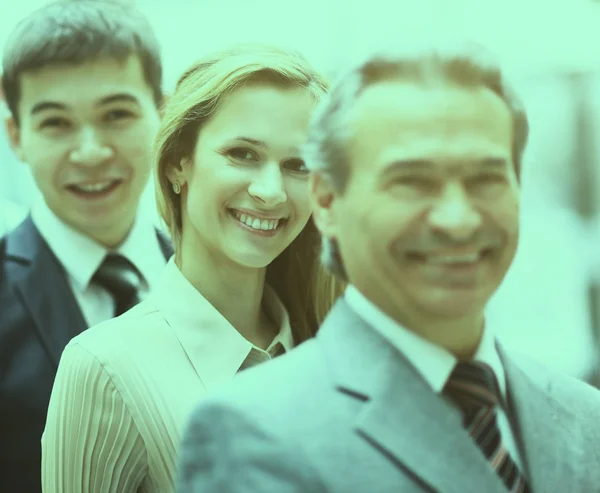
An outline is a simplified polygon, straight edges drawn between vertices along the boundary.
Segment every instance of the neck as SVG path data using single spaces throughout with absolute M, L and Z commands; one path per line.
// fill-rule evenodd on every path
M 442 347 L 452 354 L 460 361 L 468 361 L 472 359 L 476 352 L 479 346 L 483 332 L 484 322 L 483 314 L 476 316 L 465 316 L 456 318 L 440 320 L 420 320 L 413 323 L 407 322 L 406 326 L 434 344 Z
M 114 249 L 118 247 L 125 242 L 133 226 L 132 222 L 128 227 L 124 228 L 113 229 L 109 231 L 99 231 L 90 233 L 90 237 L 103 246 L 109 249 Z
M 98 243 L 108 249 L 113 249 L 119 247 L 126 240 L 134 226 L 137 217 L 137 213 L 118 223 L 113 223 L 110 227 L 100 228 L 96 228 L 85 230 L 79 228 L 60 217 L 54 213 L 62 222 L 80 233 L 85 235 Z
M 262 308 L 262 303 L 266 271 L 266 268 L 246 268 L 232 262 L 224 262 L 222 258 L 217 258 L 205 249 L 197 245 L 186 245 L 183 237 L 177 258 L 176 263 L 184 276 L 216 310 L 220 312 L 242 336 L 255 345 L 264 349 L 269 346 L 277 331 L 268 321 Z
M 454 355 L 460 361 L 468 361 L 474 356 L 479 346 L 483 332 L 484 324 L 484 312 L 466 314 L 458 316 L 440 315 L 433 315 L 414 310 L 410 310 L 394 305 L 386 306 L 380 305 L 379 308 L 404 327 L 434 344 L 443 348 Z

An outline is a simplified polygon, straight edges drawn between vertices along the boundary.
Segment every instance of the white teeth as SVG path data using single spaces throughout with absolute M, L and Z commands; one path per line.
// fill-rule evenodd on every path
M 261 219 L 251 216 L 247 214 L 243 214 L 233 210 L 235 216 L 237 220 L 254 229 L 259 230 L 263 230 L 267 231 L 276 229 L 279 224 L 280 219 L 273 220 L 265 219 Z
M 480 252 L 470 254 L 466 255 L 454 256 L 446 256 L 442 255 L 436 256 L 427 256 L 427 261 L 430 263 L 444 264 L 459 263 L 474 263 L 480 259 Z
M 101 192 L 106 190 L 115 182 L 113 181 L 104 182 L 91 184 L 82 185 L 84 184 L 75 185 L 75 189 L 76 188 L 85 192 Z

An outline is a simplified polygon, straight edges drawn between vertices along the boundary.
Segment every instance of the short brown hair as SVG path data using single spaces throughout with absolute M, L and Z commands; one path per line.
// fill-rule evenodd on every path
M 156 105 L 160 106 L 162 99 L 162 68 L 158 43 L 151 27 L 145 17 L 132 6 L 109 0 L 61 0 L 47 5 L 35 11 L 20 22 L 8 38 L 2 59 L 3 69 L 2 86 L 7 106 L 18 126 L 19 123 L 18 104 L 21 96 L 20 79 L 22 74 L 54 64 L 80 64 L 102 57 L 109 57 L 122 61 L 133 55 L 139 56 L 145 80 L 152 90 Z
M 195 64 L 183 74 L 164 108 L 163 118 L 155 141 L 154 166 L 157 202 L 160 214 L 170 231 L 173 240 L 176 258 L 180 248 L 182 223 L 181 196 L 174 193 L 167 171 L 169 167 L 179 165 L 182 159 L 193 155 L 201 127 L 217 110 L 222 99 L 243 84 L 253 81 L 262 81 L 285 87 L 303 87 L 312 94 L 317 102 L 326 91 L 326 82 L 300 54 L 267 45 L 246 43 L 209 55 Z M 268 266 L 266 280 L 273 287 L 288 310 L 296 344 L 315 335 L 320 323 L 342 289 L 341 284 L 325 271 L 319 262 L 320 248 L 320 235 L 310 219 L 305 228 L 283 253 Z
M 454 84 L 463 87 L 483 86 L 498 95 L 508 106 L 513 121 L 513 135 L 512 156 L 516 174 L 520 177 L 522 160 L 529 133 L 528 117 L 521 100 L 499 66 L 487 51 L 473 43 L 458 42 L 442 45 L 418 45 L 372 55 L 346 72 L 332 88 L 327 98 L 318 107 L 311 122 L 308 141 L 304 149 L 304 155 L 307 165 L 312 171 L 321 172 L 330 180 L 338 192 L 343 194 L 349 179 L 349 167 L 346 144 L 351 134 L 351 112 L 361 93 L 368 87 L 381 82 L 392 80 L 411 81 L 429 85 Z M 322 261 L 327 268 L 345 282 L 347 277 L 339 254 L 336 242 L 323 237 Z

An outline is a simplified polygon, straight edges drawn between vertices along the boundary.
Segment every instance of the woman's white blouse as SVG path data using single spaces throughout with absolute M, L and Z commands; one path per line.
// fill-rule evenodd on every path
M 187 281 L 171 259 L 165 269 L 161 283 L 148 299 L 122 316 L 92 328 L 73 339 L 67 346 L 62 356 L 51 397 L 45 430 L 42 439 L 42 484 L 44 493 L 124 493 L 143 492 L 170 493 L 174 490 L 179 442 L 189 415 L 201 397 L 213 388 L 233 378 L 251 350 L 266 353 L 279 342 L 287 351 L 293 347 L 292 333 L 285 309 L 272 290 L 265 286 L 264 303 L 267 311 L 280 330 L 267 352 L 253 346 Z

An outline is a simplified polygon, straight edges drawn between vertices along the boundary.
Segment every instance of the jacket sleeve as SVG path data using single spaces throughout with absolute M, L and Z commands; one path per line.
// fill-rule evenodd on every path
M 122 397 L 106 370 L 92 353 L 75 342 L 71 342 L 63 353 L 58 370 L 50 401 L 46 425 L 42 438 L 42 488 L 44 493 L 135 493 L 142 482 L 147 470 L 146 452 L 142 438 Z
M 179 473 L 178 493 L 325 493 L 326 489 L 308 458 L 302 454 L 302 447 L 261 428 L 238 408 L 210 398 L 203 401 L 193 414 L 182 443 Z

